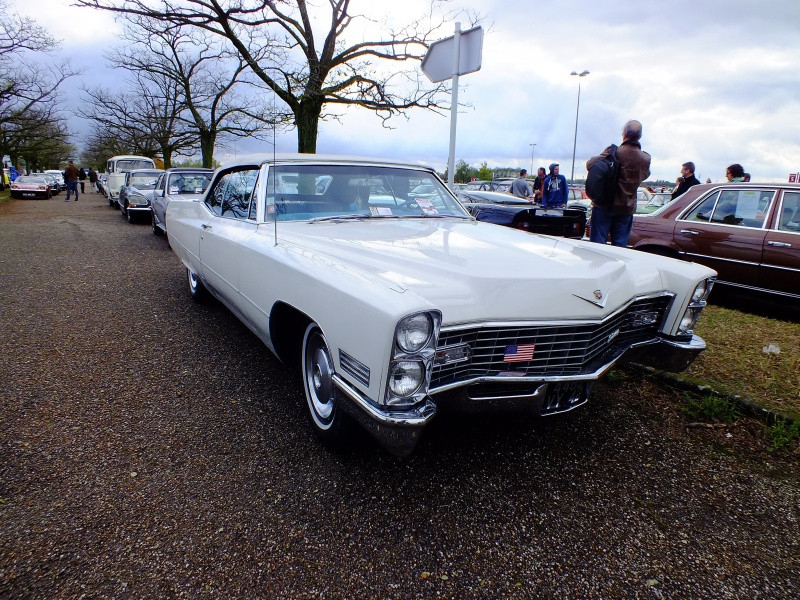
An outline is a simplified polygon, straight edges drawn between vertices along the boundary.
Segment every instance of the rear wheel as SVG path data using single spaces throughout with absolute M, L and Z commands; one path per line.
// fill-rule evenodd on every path
M 200 278 L 187 267 L 187 274 L 190 294 L 195 302 L 203 302 L 206 298 L 208 293 Z
M 337 391 L 333 383 L 334 365 L 325 337 L 316 323 L 311 323 L 306 329 L 303 340 L 301 369 L 308 412 L 312 426 L 317 436 L 328 445 L 338 449 L 342 448 L 349 437 L 352 421 L 342 409 L 337 400 Z

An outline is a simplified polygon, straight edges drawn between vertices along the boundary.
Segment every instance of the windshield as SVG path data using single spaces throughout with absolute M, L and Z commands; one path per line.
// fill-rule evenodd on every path
M 450 217 L 471 218 L 435 175 L 427 171 L 408 168 L 358 165 L 283 165 L 270 168 L 266 186 L 268 219 L 289 220 L 306 220 L 346 216 L 350 218 L 395 217 Z
M 153 161 L 149 159 L 123 159 L 116 162 L 116 172 L 140 169 L 152 168 L 156 166 Z
M 199 194 L 204 192 L 210 183 L 212 173 L 202 173 L 179 172 L 170 174 L 168 185 L 168 194 Z
M 130 185 L 142 190 L 149 190 L 155 188 L 156 181 L 160 174 L 159 170 L 152 172 L 146 172 L 131 174 L 130 181 Z

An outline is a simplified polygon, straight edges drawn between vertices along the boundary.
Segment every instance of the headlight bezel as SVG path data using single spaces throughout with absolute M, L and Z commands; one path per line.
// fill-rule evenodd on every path
M 702 312 L 703 308 L 707 305 L 707 301 L 710 294 L 716 281 L 716 277 L 708 277 L 698 282 L 689 297 L 689 301 L 681 317 L 678 322 L 677 330 L 677 334 L 681 336 L 692 336 L 694 333 L 694 328 Z
M 388 365 L 384 398 L 385 405 L 398 409 L 410 408 L 420 403 L 427 395 L 442 318 L 440 310 L 413 312 L 398 321 L 393 334 L 391 358 Z M 411 380 L 399 389 L 396 377 L 400 369 L 405 369 L 405 375 L 412 374 Z M 409 336 L 409 332 L 414 334 Z

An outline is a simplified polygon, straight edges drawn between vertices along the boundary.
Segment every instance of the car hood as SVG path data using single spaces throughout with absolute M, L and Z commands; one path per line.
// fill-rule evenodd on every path
M 304 251 L 313 250 L 312 256 L 327 255 L 327 264 L 336 263 L 340 273 L 350 274 L 363 282 L 366 275 L 378 285 L 382 284 L 398 293 L 416 294 L 442 311 L 445 324 L 482 320 L 563 319 L 566 314 L 573 319 L 595 319 L 609 314 L 636 295 L 663 291 L 665 287 L 659 269 L 641 257 L 640 253 L 579 241 L 527 233 L 485 223 L 444 219 L 411 219 L 304 223 L 278 224 L 278 243 L 295 243 Z

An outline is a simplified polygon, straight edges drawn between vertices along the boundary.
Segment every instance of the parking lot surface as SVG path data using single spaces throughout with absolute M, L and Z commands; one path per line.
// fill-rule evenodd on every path
M 395 459 L 364 438 L 347 454 L 332 454 L 315 440 L 303 412 L 301 392 L 293 376 L 219 303 L 194 304 L 189 297 L 183 269 L 163 238 L 153 236 L 148 225 L 130 225 L 97 194 L 83 194 L 79 202 L 19 201 L 0 209 L 0 598 L 594 598 L 797 598 L 800 594 L 800 480 L 796 456 L 770 455 L 742 446 L 728 446 L 685 422 L 661 404 L 643 400 L 642 385 L 627 374 L 597 386 L 588 405 L 573 413 L 540 420 L 519 417 L 471 418 L 440 414 L 410 459 Z

